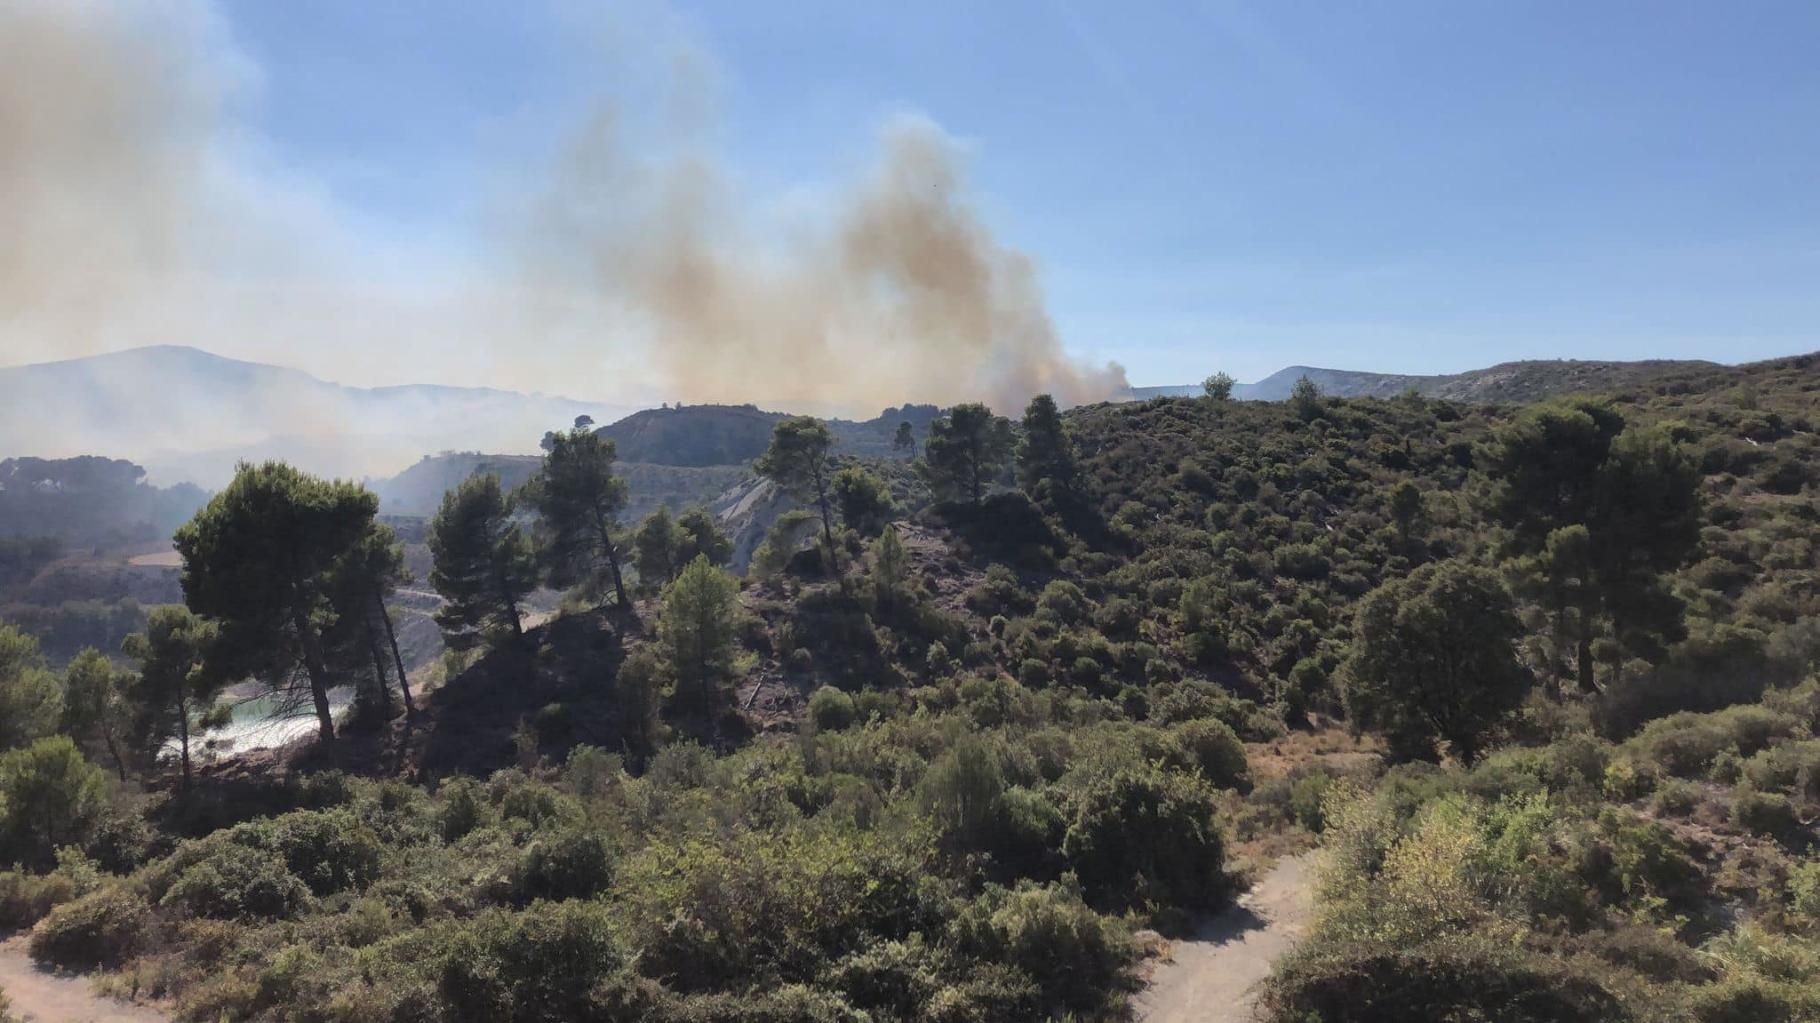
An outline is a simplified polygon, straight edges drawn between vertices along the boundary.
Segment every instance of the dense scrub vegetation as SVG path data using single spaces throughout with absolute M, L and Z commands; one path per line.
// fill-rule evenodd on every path
M 774 419 L 755 468 L 800 506 L 777 518 L 743 578 L 727 571 L 731 543 L 702 512 L 633 514 L 611 440 L 584 428 L 556 436 L 520 485 L 482 474 L 451 492 L 428 530 L 453 654 L 445 684 L 413 695 L 386 654 L 385 596 L 402 564 L 369 493 L 274 465 L 249 467 L 180 533 L 189 609 L 163 609 L 126 648 L 133 671 L 96 655 L 55 671 L 20 632 L 0 633 L 0 860 L 0 926 L 32 926 L 32 954 L 207 1020 L 968 1020 L 1120 1018 L 1153 928 L 1172 933 L 1226 901 L 1270 854 L 1319 841 L 1324 848 L 1315 934 L 1272 978 L 1265 1005 L 1276 1020 L 1807 1020 L 1820 1010 L 1820 879 L 1812 822 L 1820 806 L 1820 564 L 1815 554 L 1819 359 L 1664 375 L 1630 393 L 1517 407 L 1458 405 L 1421 398 L 1333 400 L 1306 382 L 1281 404 L 1174 398 L 1061 412 L 1039 398 L 1016 424 L 977 404 L 880 432 L 881 457 L 856 458 L 814 419 Z M 366 694 L 355 716 L 281 758 L 184 775 L 161 760 L 212 717 L 221 683 L 248 677 L 315 696 L 350 680 Z M 566 590 L 565 612 L 539 625 L 517 604 L 537 584 Z

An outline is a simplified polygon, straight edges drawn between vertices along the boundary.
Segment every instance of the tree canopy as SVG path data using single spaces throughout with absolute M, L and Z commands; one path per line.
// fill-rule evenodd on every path
M 539 471 L 526 484 L 523 492 L 528 505 L 538 513 L 553 585 L 580 584 L 589 594 L 602 594 L 610 587 L 620 607 L 630 609 L 631 601 L 623 576 L 619 517 L 627 504 L 626 482 L 615 473 L 617 446 L 586 427 L 553 435 Z
M 931 488 L 939 498 L 979 504 L 987 488 L 998 479 L 1012 455 L 1014 439 L 1010 421 L 996 415 L 984 404 L 966 403 L 955 406 L 947 414 L 932 421 L 924 446 L 924 471 Z
M 1515 643 L 1522 632 L 1511 597 L 1493 571 L 1453 559 L 1427 565 L 1368 594 L 1358 608 L 1352 645 L 1342 673 L 1346 707 L 1360 725 L 1384 732 L 1396 753 L 1426 759 L 1436 757 L 1436 743 L 1445 739 L 1456 755 L 1470 763 L 1482 748 L 1486 735 L 1520 705 L 1534 682 L 1516 656 Z
M 497 476 L 476 474 L 445 494 L 429 529 L 429 544 L 433 560 L 431 584 L 446 602 L 435 614 L 448 646 L 465 650 L 490 639 L 522 636 L 520 602 L 537 585 L 537 567 L 532 544 L 512 517 L 511 503 L 501 489 Z
M 258 678 L 282 686 L 300 665 L 308 682 L 322 740 L 335 737 L 328 692 L 333 685 L 322 631 L 337 615 L 330 599 L 330 584 L 338 563 L 368 535 L 378 508 L 377 498 L 365 488 L 351 482 L 322 480 L 279 461 L 255 465 L 242 463 L 232 481 L 176 533 L 175 546 L 183 558 L 182 587 L 189 609 L 220 623 L 220 638 L 214 649 L 225 674 Z

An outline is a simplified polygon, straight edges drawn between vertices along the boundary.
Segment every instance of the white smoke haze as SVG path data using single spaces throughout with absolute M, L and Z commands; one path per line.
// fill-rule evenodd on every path
M 181 344 L 360 384 L 428 381 L 558 393 L 622 406 L 672 398 L 873 413 L 889 404 L 984 400 L 1008 412 L 1043 390 L 1068 403 L 1115 397 L 1126 389 L 1118 366 L 1084 366 L 1068 357 L 1047 314 L 1032 260 L 996 239 L 968 203 L 961 147 L 928 120 L 900 117 L 882 129 L 873 170 L 778 230 L 711 147 L 710 60 L 679 46 L 657 139 L 633 138 L 615 122 L 610 89 L 545 167 L 503 176 L 502 194 L 477 203 L 510 215 L 478 226 L 471 249 L 452 256 L 372 228 L 316 183 L 275 163 L 255 130 L 260 71 L 235 48 L 225 21 L 206 0 L 102 3 L 89 0 L 8 0 L 0 5 L 0 293 L 0 365 L 77 357 L 147 345 Z M 112 416 L 50 400 L 0 410 L 0 453 L 121 455 L 271 445 L 276 437 L 304 438 L 312 451 L 339 444 L 355 466 L 362 450 L 385 448 L 368 472 L 392 471 L 405 453 L 398 422 L 355 422 L 348 406 L 274 379 L 268 393 L 219 396 L 223 407 L 166 408 L 148 380 L 103 380 Z M 514 422 L 511 436 L 482 437 L 498 450 L 534 450 L 537 434 Z

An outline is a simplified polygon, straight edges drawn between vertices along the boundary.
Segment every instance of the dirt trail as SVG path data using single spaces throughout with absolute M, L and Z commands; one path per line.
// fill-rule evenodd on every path
M 1282 859 L 1233 907 L 1203 923 L 1193 938 L 1175 943 L 1170 958 L 1155 969 L 1149 986 L 1137 999 L 1136 1018 L 1144 1023 L 1251 1023 L 1256 984 L 1267 977 L 1275 960 L 1294 946 L 1304 932 L 1310 918 L 1313 853 Z
M 0 988 L 10 1002 L 9 1013 L 27 1023 L 169 1023 L 168 1017 L 150 1008 L 96 996 L 88 978 L 79 976 L 62 976 L 39 969 L 26 954 L 25 936 L 21 935 L 0 944 Z

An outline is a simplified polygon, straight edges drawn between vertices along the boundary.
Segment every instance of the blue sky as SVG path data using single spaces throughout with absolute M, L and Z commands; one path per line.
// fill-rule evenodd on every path
M 118 96 L 77 93 L 69 113 L 26 156 L 27 266 L 25 298 L 54 312 L 0 337 L 15 359 L 180 340 L 365 384 L 427 379 L 598 394 L 612 376 L 567 348 L 446 342 L 482 316 L 452 298 L 486 288 L 517 199 L 547 187 L 553 162 L 604 97 L 621 114 L 633 147 L 706 141 L 751 234 L 793 230 L 789 213 L 826 206 L 877 165 L 881 128 L 907 114 L 928 118 L 963 149 L 967 199 L 1000 244 L 1031 255 L 1065 349 L 1085 363 L 1121 362 L 1135 384 L 1186 383 L 1223 368 L 1248 381 L 1292 363 L 1401 372 L 1449 372 L 1509 359 L 1691 357 L 1736 361 L 1820 349 L 1820 3 L 1801 2 L 1303 2 L 1000 0 L 993 2 L 458 3 L 453 0 L 173 0 L 68 16 L 102 68 L 157 54 L 123 92 L 159 91 L 170 140 L 135 154 L 106 128 Z M 122 217 L 152 243 L 103 253 L 119 279 L 157 282 L 105 323 L 91 309 L 89 262 L 59 248 L 96 230 L 70 210 Z M 173 225 L 196 221 L 177 246 L 207 257 L 148 268 L 139 250 L 161 253 Z M 173 166 L 207 185 L 173 197 L 153 182 Z M 112 178 L 68 161 L 121 146 Z M 77 9 L 22 0 L 45 23 Z M 12 97 L 27 108 L 62 95 L 50 88 Z M 240 290 L 210 291 L 194 282 L 219 276 Z M 147 177 L 143 197 L 118 182 Z M 202 155 L 173 163 L 182 142 Z
M 1036 257 L 1057 326 L 1071 352 L 1125 363 L 1135 383 L 1186 382 L 1222 366 L 1249 380 L 1291 362 L 1412 372 L 1452 371 L 1512 358 L 1687 356 L 1733 361 L 1820 348 L 1820 3 L 1404 2 L 942 2 L 911 4 L 827 2 L 625 5 L 604 16 L 576 6 L 247 2 L 226 8 L 235 40 L 263 70 L 255 118 L 280 160 L 322 177 L 338 200 L 391 231 L 457 247 L 500 148 L 535 153 L 604 78 L 627 81 L 680 37 L 712 60 L 721 151 L 753 194 L 774 196 L 843 180 L 864 164 L 874 126 L 897 111 L 921 111 L 968 145 L 973 196 L 1001 240 Z

